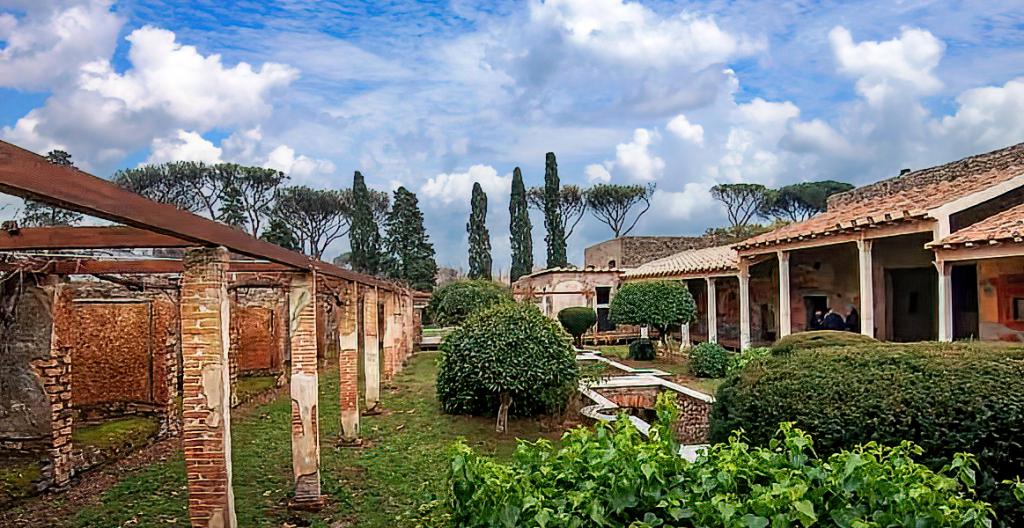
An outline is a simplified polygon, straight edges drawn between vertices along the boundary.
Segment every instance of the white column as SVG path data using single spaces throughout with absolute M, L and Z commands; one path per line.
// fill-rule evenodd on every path
M 681 326 L 680 351 L 684 350 L 690 347 L 692 343 L 690 333 L 690 323 L 682 323 Z
M 706 277 L 707 287 L 707 312 L 708 342 L 717 343 L 718 339 L 717 328 L 717 304 L 715 279 L 712 277 Z
M 874 313 L 874 296 L 872 246 L 873 240 L 857 240 L 859 259 L 860 314 L 861 333 L 872 338 L 875 332 Z
M 791 325 L 792 321 L 791 312 L 790 281 L 789 253 L 784 251 L 777 251 L 779 268 L 779 337 L 784 337 L 791 334 Z
M 949 263 L 940 260 L 935 262 L 938 273 L 938 337 L 939 341 L 949 342 L 953 340 L 953 328 L 952 321 L 953 317 L 952 302 L 951 267 Z
M 741 259 L 739 266 L 739 272 L 737 276 L 739 282 L 740 324 L 740 349 L 745 350 L 749 348 L 751 343 L 750 299 L 749 298 L 749 263 Z
M 367 287 L 364 293 L 363 316 L 363 329 L 364 341 L 363 345 L 365 392 L 366 409 L 368 413 L 375 412 L 380 399 L 380 357 L 379 334 L 378 293 L 376 287 Z

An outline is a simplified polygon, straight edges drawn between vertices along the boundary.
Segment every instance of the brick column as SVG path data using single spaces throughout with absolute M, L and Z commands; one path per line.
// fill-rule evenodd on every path
M 394 314 L 396 297 L 394 293 L 386 291 L 382 293 L 383 301 L 383 315 L 382 326 L 384 327 L 383 334 L 383 381 L 387 383 L 393 380 L 396 370 L 396 355 L 397 351 L 396 342 L 396 328 Z
M 68 484 L 73 472 L 73 466 L 71 458 L 73 423 L 71 364 L 73 329 L 69 327 L 71 311 L 72 291 L 59 284 L 53 284 L 53 303 L 51 307 L 50 354 L 48 360 L 32 362 L 41 378 L 51 405 L 51 438 L 47 452 L 50 463 L 50 470 L 53 487 L 62 488 Z
M 380 354 L 378 336 L 378 296 L 376 287 L 365 287 L 363 297 L 363 329 L 364 341 L 363 345 L 364 365 L 365 395 L 367 412 L 375 412 L 380 399 Z
M 183 441 L 189 496 L 189 513 L 193 527 L 235 528 L 238 524 L 235 516 L 231 465 L 229 339 L 230 305 L 226 287 L 227 251 L 223 248 L 193 248 L 186 251 L 181 282 L 181 320 L 183 368 Z
M 323 500 L 321 494 L 318 417 L 317 322 L 316 278 L 314 274 L 308 273 L 292 279 L 289 291 L 289 311 L 291 354 L 291 379 L 292 419 L 291 423 L 293 467 L 296 485 L 293 506 L 308 508 L 321 507 Z
M 358 339 L 358 286 L 353 282 L 346 282 L 342 290 L 343 299 L 340 307 L 339 324 L 339 392 L 341 435 L 341 443 L 347 445 L 359 443 Z

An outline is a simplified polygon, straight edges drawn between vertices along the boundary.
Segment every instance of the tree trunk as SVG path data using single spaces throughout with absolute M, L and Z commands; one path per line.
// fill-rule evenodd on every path
M 508 419 L 508 411 L 512 400 L 511 395 L 507 392 L 502 392 L 500 395 L 500 406 L 498 412 L 496 426 L 496 433 L 503 434 L 507 431 Z

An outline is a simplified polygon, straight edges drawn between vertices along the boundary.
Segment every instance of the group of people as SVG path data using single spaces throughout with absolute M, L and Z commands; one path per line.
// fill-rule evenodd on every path
M 860 332 L 860 326 L 859 313 L 853 305 L 848 305 L 845 317 L 835 311 L 830 307 L 827 312 L 823 314 L 821 310 L 816 310 L 811 321 L 811 330 L 824 330 L 847 331 L 858 333 Z

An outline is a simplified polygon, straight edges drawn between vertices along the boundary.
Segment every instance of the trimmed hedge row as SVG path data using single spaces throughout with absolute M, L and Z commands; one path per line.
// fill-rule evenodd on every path
M 839 346 L 852 346 L 863 345 L 879 342 L 875 339 L 858 333 L 842 331 L 826 330 L 821 330 L 796 333 L 782 338 L 771 346 L 773 354 L 786 354 L 794 351 Z
M 1024 348 L 962 344 L 919 343 L 906 345 L 880 344 L 798 351 L 754 361 L 718 387 L 711 425 L 712 442 L 726 441 L 733 430 L 742 429 L 753 443 L 766 444 L 782 422 L 791 421 L 814 438 L 819 455 L 871 441 L 894 446 L 907 439 L 924 448 L 923 461 L 935 469 L 959 451 L 976 455 L 982 467 L 978 485 L 984 499 L 994 503 L 1003 522 L 1024 527 L 1024 509 L 997 482 L 1024 474 Z

